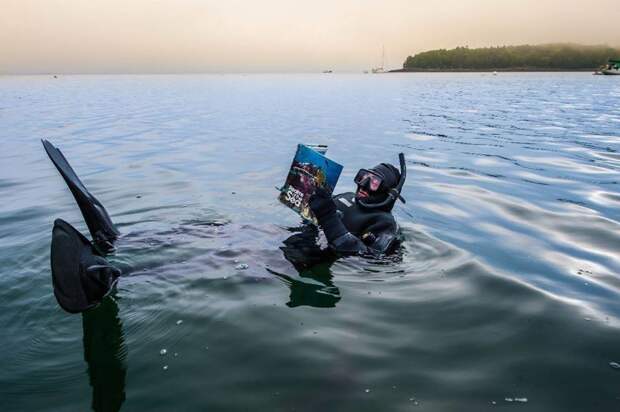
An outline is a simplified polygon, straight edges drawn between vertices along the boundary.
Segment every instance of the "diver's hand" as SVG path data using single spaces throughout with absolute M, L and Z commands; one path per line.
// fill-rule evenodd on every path
M 324 188 L 319 187 L 315 191 L 313 195 L 309 199 L 309 205 L 311 210 L 319 222 L 320 223 L 326 218 L 336 214 L 337 208 L 330 194 Z
M 319 225 L 323 230 L 330 245 L 333 245 L 338 238 L 347 234 L 348 232 L 337 213 L 337 207 L 330 194 L 324 188 L 317 188 L 315 192 L 309 199 L 309 205 L 311 210 L 317 219 Z

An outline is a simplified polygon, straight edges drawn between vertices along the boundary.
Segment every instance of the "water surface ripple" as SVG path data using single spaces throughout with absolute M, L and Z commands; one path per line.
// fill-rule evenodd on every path
M 584 74 L 532 74 L 250 75 L 0 77 L 0 303 L 1 343 L 0 410 L 160 410 L 407 411 L 417 408 L 436 411 L 518 407 L 530 411 L 620 410 L 620 330 L 620 79 Z M 385 161 L 396 162 L 399 150 L 406 155 L 410 175 L 403 192 L 409 202 L 394 209 L 406 240 L 395 258 L 371 260 L 354 257 L 308 268 L 292 264 L 282 252 L 283 242 L 299 231 L 299 219 L 276 201 L 274 186 L 281 184 L 298 141 L 330 144 L 329 155 L 345 166 L 337 191 L 351 190 L 355 171 Z M 110 260 L 124 271 L 116 294 L 86 316 L 64 314 L 56 304 L 50 287 L 49 248 L 53 219 L 60 217 L 88 233 L 70 193 L 40 146 L 43 137 L 60 147 L 90 190 L 102 201 L 123 234 Z

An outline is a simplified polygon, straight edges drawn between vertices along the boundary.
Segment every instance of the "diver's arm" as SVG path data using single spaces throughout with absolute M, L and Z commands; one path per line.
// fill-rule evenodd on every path
M 388 253 L 392 251 L 397 243 L 397 229 L 396 224 L 392 221 L 384 221 L 369 228 L 364 234 L 361 239 L 348 231 L 340 219 L 339 215 L 336 213 L 326 219 L 322 219 L 319 223 L 323 229 L 331 249 L 335 252 L 342 255 L 348 255 L 355 254 L 376 256 Z
M 327 239 L 330 247 L 334 252 L 344 255 L 359 254 L 374 254 L 363 241 L 348 231 L 338 215 L 336 206 L 330 194 L 322 189 L 318 189 L 310 199 L 310 207 L 315 216 Z
M 329 245 L 332 250 L 339 254 L 365 254 L 370 252 L 363 241 L 348 231 L 335 210 L 333 212 L 317 218 L 320 226 L 325 234 Z
M 372 254 L 377 255 L 389 253 L 393 251 L 398 241 L 398 230 L 396 225 L 393 221 L 392 223 L 387 222 L 382 228 L 374 228 L 370 231 L 366 233 L 364 238 L 368 247 Z
M 338 254 L 345 255 L 357 254 L 366 255 L 379 255 L 388 253 L 395 247 L 398 237 L 398 229 L 396 223 L 392 217 L 379 220 L 367 228 L 361 238 L 356 236 L 347 230 L 339 215 L 335 204 L 331 196 L 323 190 L 317 190 L 310 200 L 310 207 L 318 221 L 319 225 L 323 230 L 327 239 L 331 249 Z

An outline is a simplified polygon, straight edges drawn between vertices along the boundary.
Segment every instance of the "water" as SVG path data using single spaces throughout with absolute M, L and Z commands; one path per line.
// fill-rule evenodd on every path
M 522 409 L 532 411 L 620 410 L 620 320 L 620 79 L 578 74 L 543 74 L 261 75 L 0 77 L 0 325 L 0 410 L 195 410 L 370 411 Z M 394 209 L 406 238 L 399 258 L 375 261 L 353 257 L 298 272 L 279 249 L 299 224 L 297 217 L 274 200 L 298 142 L 329 143 L 329 156 L 346 166 L 336 191 L 351 190 L 356 170 L 384 161 L 396 163 L 399 150 L 406 154 L 410 174 L 403 193 L 409 202 Z M 46 137 L 62 150 L 90 190 L 102 201 L 123 234 L 110 260 L 124 271 L 116 295 L 85 316 L 65 314 L 56 304 L 51 287 L 49 248 L 53 219 L 61 217 L 88 234 L 76 204 L 39 143 Z

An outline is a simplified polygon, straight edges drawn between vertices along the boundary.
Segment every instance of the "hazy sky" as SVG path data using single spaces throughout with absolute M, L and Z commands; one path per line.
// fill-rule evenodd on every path
M 0 73 L 106 73 L 316 71 L 329 68 L 340 71 L 359 71 L 380 64 L 382 44 L 386 51 L 386 67 L 400 67 L 408 55 L 432 48 L 451 48 L 459 45 L 480 46 L 566 42 L 620 46 L 620 0 L 383 0 L 260 0 L 0 0 Z

